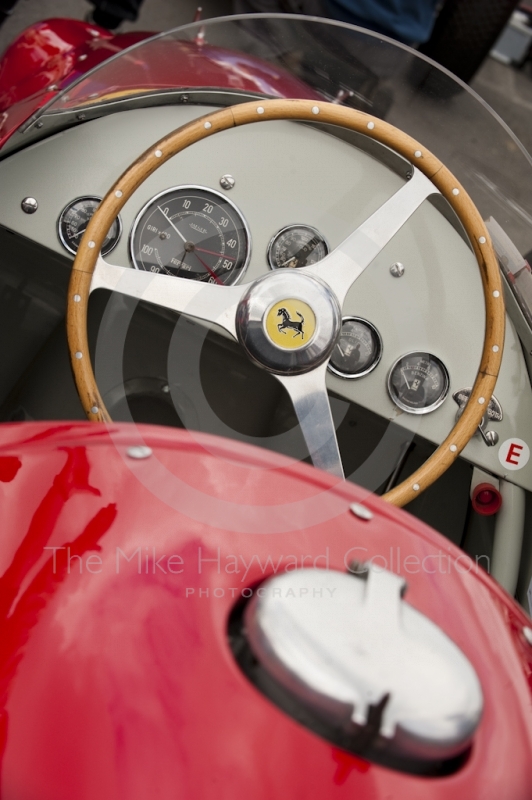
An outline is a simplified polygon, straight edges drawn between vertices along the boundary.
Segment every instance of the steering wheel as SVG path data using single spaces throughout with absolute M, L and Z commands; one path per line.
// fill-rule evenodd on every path
M 111 421 L 98 390 L 90 358 L 87 334 L 87 312 L 90 293 L 97 288 L 107 288 L 220 325 L 241 343 L 251 359 L 275 375 L 288 391 L 314 465 L 343 478 L 343 471 L 325 383 L 327 362 L 341 329 L 341 306 L 350 287 L 427 197 L 439 192 L 448 200 L 466 231 L 480 268 L 485 302 L 486 322 L 482 356 L 468 404 L 446 439 L 415 473 L 382 497 L 398 507 L 406 504 L 435 481 L 453 463 L 477 429 L 493 391 L 500 367 L 504 340 L 505 313 L 499 269 L 486 226 L 469 196 L 447 168 L 418 142 L 383 120 L 348 108 L 324 102 L 281 99 L 246 103 L 210 113 L 178 129 L 152 146 L 122 174 L 100 204 L 83 237 L 73 265 L 68 294 L 67 333 L 73 372 L 79 397 L 90 421 Z M 164 162 L 193 143 L 235 126 L 264 121 L 287 119 L 328 123 L 356 131 L 387 145 L 414 165 L 411 179 L 320 262 L 295 270 L 276 270 L 252 283 L 227 287 L 110 265 L 99 254 L 108 229 L 136 188 Z

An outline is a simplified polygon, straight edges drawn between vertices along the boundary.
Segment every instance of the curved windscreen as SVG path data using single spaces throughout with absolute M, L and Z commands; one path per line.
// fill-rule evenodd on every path
M 287 15 L 251 15 L 217 19 L 191 24 L 145 40 L 107 60 L 67 88 L 41 111 L 41 118 L 64 117 L 87 107 L 105 114 L 120 110 L 122 102 L 188 102 L 182 90 L 229 90 L 238 102 L 238 94 L 293 97 L 320 97 L 382 117 L 424 144 L 455 174 L 469 192 L 484 218 L 494 217 L 523 253 L 532 249 L 532 197 L 528 189 L 532 176 L 532 159 L 503 121 L 468 87 L 429 60 L 404 45 L 356 27 L 321 19 Z

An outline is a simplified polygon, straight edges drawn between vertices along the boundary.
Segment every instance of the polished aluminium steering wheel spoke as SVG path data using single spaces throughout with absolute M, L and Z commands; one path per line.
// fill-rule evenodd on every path
M 90 292 L 101 288 L 114 291 L 220 325 L 236 338 L 235 318 L 238 305 L 242 297 L 249 288 L 249 284 L 238 286 L 223 286 L 117 266 L 109 263 L 99 256 L 92 278 Z M 275 375 L 285 387 L 292 401 L 310 455 L 315 466 L 325 470 L 340 478 L 344 477 L 335 429 L 325 384 L 326 363 L 324 363 L 312 371 L 298 375 Z
M 344 473 L 337 441 L 336 432 L 326 388 L 325 378 L 327 366 L 326 362 L 310 372 L 297 375 L 275 375 L 286 389 L 292 401 L 313 465 L 343 479 Z
M 332 289 L 341 306 L 350 287 L 412 215 L 426 198 L 437 191 L 432 183 L 419 170 L 414 169 L 412 178 L 361 225 L 337 248 L 328 256 L 316 264 L 300 270 L 314 275 L 326 281 Z M 314 466 L 321 468 L 340 478 L 344 475 L 337 439 L 325 382 L 327 364 L 325 363 L 312 371 L 298 375 L 276 375 L 289 394 Z
M 432 182 L 422 173 L 414 168 L 412 178 L 367 219 L 332 252 L 318 263 L 302 268 L 301 270 L 325 280 L 333 290 L 341 306 L 350 287 L 412 215 L 428 196 L 439 193 Z
M 99 256 L 93 276 L 90 291 L 101 288 L 111 290 L 207 321 L 220 325 L 236 339 L 235 319 L 238 304 L 248 286 L 244 285 L 236 286 L 217 285 L 193 280 L 112 265 Z

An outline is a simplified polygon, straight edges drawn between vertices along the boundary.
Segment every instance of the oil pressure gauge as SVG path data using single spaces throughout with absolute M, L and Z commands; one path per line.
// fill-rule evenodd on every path
M 388 389 L 391 399 L 400 409 L 413 414 L 426 414 L 436 409 L 444 402 L 449 390 L 449 375 L 445 366 L 439 358 L 427 352 L 413 352 L 402 356 L 391 367 L 388 377 Z
M 58 221 L 58 236 L 65 249 L 75 255 L 78 249 L 85 230 L 101 201 L 101 197 L 91 196 L 83 196 L 70 201 L 62 211 Z M 119 241 L 122 230 L 122 224 L 118 216 L 112 224 L 102 245 L 101 254 L 106 255 L 112 251 Z
M 358 317 L 343 317 L 340 336 L 331 355 L 328 366 L 329 370 L 340 377 L 351 379 L 363 377 L 376 368 L 381 359 L 382 353 L 382 339 L 376 327 L 366 320 Z
M 313 264 L 324 258 L 329 252 L 328 244 L 318 230 L 308 225 L 296 224 L 281 229 L 271 240 L 268 247 L 267 256 L 269 265 L 272 269 L 287 268 L 298 268 Z

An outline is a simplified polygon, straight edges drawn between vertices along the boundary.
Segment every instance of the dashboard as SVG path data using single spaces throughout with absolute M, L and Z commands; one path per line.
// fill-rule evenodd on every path
M 131 197 L 107 237 L 104 248 L 107 260 L 118 265 L 226 284 L 252 282 L 272 269 L 295 269 L 323 258 L 406 182 L 411 165 L 382 146 L 337 129 L 285 121 L 269 122 L 222 132 L 182 152 L 158 169 Z M 327 379 L 329 389 L 338 397 L 361 406 L 438 445 L 452 428 L 464 392 L 472 385 L 479 364 L 485 320 L 480 277 L 476 261 L 459 225 L 439 202 L 425 201 L 351 288 L 344 304 L 342 335 L 332 355 Z M 0 225 L 71 259 L 89 217 L 114 180 L 148 147 L 170 131 L 211 109 L 170 106 L 123 111 L 79 125 L 42 141 L 0 162 L 0 181 L 3 186 Z M 502 369 L 495 393 L 498 405 L 485 427 L 497 434 L 497 446 L 489 446 L 478 433 L 463 452 L 465 458 L 483 469 L 532 490 L 532 462 L 509 474 L 500 459 L 501 446 L 510 439 L 526 439 L 532 411 L 532 393 L 519 339 L 508 320 Z M 20 204 L 26 196 L 37 199 L 36 213 L 24 213 Z

